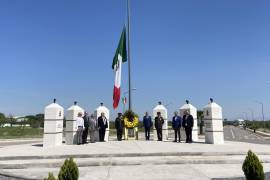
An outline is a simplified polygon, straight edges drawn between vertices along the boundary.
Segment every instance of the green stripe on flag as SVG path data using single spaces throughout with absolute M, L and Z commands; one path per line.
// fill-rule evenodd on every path
M 126 62 L 127 60 L 127 56 L 126 41 L 126 30 L 125 25 L 121 34 L 121 37 L 119 42 L 118 47 L 114 56 L 112 65 L 112 69 L 114 69 L 114 66 L 117 64 L 118 60 L 118 56 L 119 54 L 122 58 L 122 62 Z

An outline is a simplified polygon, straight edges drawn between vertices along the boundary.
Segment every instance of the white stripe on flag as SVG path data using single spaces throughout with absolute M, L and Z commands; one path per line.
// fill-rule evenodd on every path
M 115 72 L 115 84 L 114 85 L 116 88 L 120 88 L 121 84 L 121 71 L 122 61 L 122 57 L 119 53 L 118 55 L 118 63 L 115 65 L 118 66 L 118 67 Z

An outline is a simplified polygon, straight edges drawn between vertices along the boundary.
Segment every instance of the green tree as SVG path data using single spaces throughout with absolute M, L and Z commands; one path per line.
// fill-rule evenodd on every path
M 242 166 L 242 169 L 244 173 L 247 180 L 264 180 L 265 176 L 264 175 L 263 167 L 261 163 L 255 153 L 254 153 L 250 150 L 249 150 L 244 162 Z
M 44 114 L 37 114 L 35 115 L 39 123 L 40 123 L 39 127 L 44 127 Z
M 24 117 L 27 119 L 27 123 L 30 124 L 31 127 L 33 128 L 37 128 L 44 127 L 44 114 L 39 114 L 35 115 L 29 115 Z
M 63 165 L 60 170 L 59 174 L 58 175 L 58 179 L 61 180 L 78 180 L 79 175 L 79 171 L 77 166 L 75 162 L 74 163 L 73 158 L 69 158 L 71 159 L 66 159 Z
M 200 128 L 200 132 L 198 133 L 203 134 L 203 132 L 204 120 L 203 122 L 204 115 L 203 111 L 199 110 L 197 112 L 198 124 Z
M 6 122 L 6 118 L 4 114 L 2 113 L 0 113 L 0 127 L 2 127 Z
M 48 176 L 48 178 L 44 178 L 44 180 L 58 180 L 54 177 L 53 173 L 49 173 Z
M 197 111 L 197 116 L 198 120 L 202 121 L 204 117 L 204 112 L 200 110 Z
M 6 118 L 6 122 L 10 124 L 11 126 L 12 127 L 15 123 L 16 125 L 17 120 L 14 118 L 12 114 L 8 115 L 8 117 Z

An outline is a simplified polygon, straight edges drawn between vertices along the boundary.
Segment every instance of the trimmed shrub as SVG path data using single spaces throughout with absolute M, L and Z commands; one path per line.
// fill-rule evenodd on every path
M 49 173 L 48 176 L 48 178 L 44 178 L 44 180 L 58 180 L 54 177 L 53 173 Z
M 244 162 L 242 166 L 242 169 L 244 173 L 247 180 L 264 180 L 265 178 L 264 174 L 263 167 L 257 156 L 250 150 L 249 150 Z
M 78 180 L 79 175 L 79 171 L 77 166 L 75 162 L 74 163 L 73 158 L 69 158 L 71 159 L 66 159 L 63 165 L 60 170 L 59 174 L 58 175 L 58 180 Z

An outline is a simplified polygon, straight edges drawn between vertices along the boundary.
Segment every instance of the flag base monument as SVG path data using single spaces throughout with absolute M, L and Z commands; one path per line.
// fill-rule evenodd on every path
M 210 103 L 205 106 L 203 110 L 204 112 L 205 131 L 205 143 L 212 144 L 224 144 L 224 134 L 223 127 L 222 108 L 218 104 L 214 102 L 212 98 L 210 98 Z
M 65 138 L 66 144 L 70 145 L 77 144 L 77 132 L 78 126 L 77 128 L 76 118 L 77 118 L 79 113 L 84 114 L 84 109 L 82 109 L 79 105 L 78 107 L 76 100 L 73 105 L 71 107 L 67 109 L 66 118 L 66 127 L 65 132 L 66 140 Z
M 74 105 L 67 109 L 66 118 L 66 128 L 63 130 L 64 108 L 57 104 L 55 99 L 53 103 L 45 107 L 44 133 L 43 142 L 43 147 L 51 147 L 55 146 L 62 145 L 62 141 L 63 131 L 65 131 L 65 144 L 70 145 L 76 144 L 76 133 L 77 129 L 76 124 L 76 118 L 79 112 L 84 113 L 83 109 L 77 105 L 77 102 L 74 102 Z M 224 142 L 223 122 L 222 113 L 222 108 L 211 99 L 209 104 L 204 107 L 204 111 L 205 133 L 205 143 L 210 144 L 223 144 Z M 138 115 L 133 112 L 129 110 L 123 114 L 125 127 L 124 130 L 124 140 L 139 140 L 138 124 L 139 125 Z M 167 109 L 160 102 L 153 110 L 153 121 L 158 111 L 159 112 L 164 119 L 163 130 L 163 140 L 168 140 L 169 138 L 168 134 Z M 198 140 L 198 131 L 196 127 L 197 122 L 196 121 L 197 118 L 196 113 L 197 111 L 195 107 L 189 103 L 187 103 L 180 108 L 180 115 L 183 115 L 183 110 L 189 110 L 191 115 L 194 117 L 193 140 L 196 141 Z M 95 118 L 98 118 L 103 111 L 107 119 L 109 125 L 110 112 L 108 108 L 101 104 L 95 111 Z M 110 131 L 109 126 L 106 132 L 105 137 L 105 141 L 109 142 L 109 137 Z M 157 132 L 154 126 L 154 140 L 157 140 Z M 96 141 L 99 141 L 99 134 L 97 130 L 95 134 Z
M 53 100 L 55 101 L 51 104 L 45 107 L 44 114 L 44 130 L 43 143 L 43 147 L 53 147 L 57 146 L 62 145 L 63 125 L 64 112 L 64 108 L 58 104 L 56 103 L 56 99 Z

